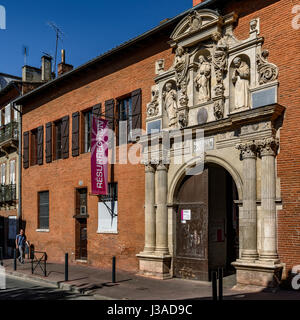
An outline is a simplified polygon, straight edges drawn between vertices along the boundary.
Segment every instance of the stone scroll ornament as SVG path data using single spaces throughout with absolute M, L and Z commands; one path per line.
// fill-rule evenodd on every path
M 274 81 L 278 78 L 278 68 L 277 66 L 273 64 L 268 62 L 269 51 L 267 50 L 263 50 L 261 54 L 257 54 L 256 59 L 258 70 L 259 80 L 259 84 L 265 84 Z
M 215 101 L 214 106 L 214 115 L 217 121 L 218 120 L 219 120 L 223 118 L 224 116 L 224 100 L 222 99 L 218 99 L 220 100 Z
M 159 91 L 157 89 L 153 89 L 155 90 L 152 90 L 152 100 L 148 105 L 147 109 L 147 113 L 148 117 L 152 117 L 157 115 L 159 111 L 159 101 L 158 103 Z

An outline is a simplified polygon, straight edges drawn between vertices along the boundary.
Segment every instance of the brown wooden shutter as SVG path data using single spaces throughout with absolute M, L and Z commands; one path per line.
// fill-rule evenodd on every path
M 98 117 L 98 119 L 101 115 L 101 104 L 96 104 L 98 105 L 93 106 L 92 111 L 93 116 Z
M 141 110 L 142 100 L 141 93 L 141 89 L 139 89 L 134 91 L 133 91 L 131 95 L 132 97 L 132 128 L 133 130 L 142 128 Z
M 28 131 L 23 133 L 23 165 L 24 169 L 30 168 L 29 167 L 29 133 Z
M 115 102 L 114 104 L 114 99 L 112 99 L 105 102 L 105 119 L 108 120 L 108 128 L 112 130 L 114 130 L 114 108 Z
M 50 122 L 46 124 L 46 163 L 51 163 L 52 161 L 52 123 Z
M 44 128 L 43 126 L 39 126 L 37 132 L 37 163 L 40 165 L 44 164 L 43 163 L 43 156 L 44 138 Z
M 72 114 L 72 156 L 74 157 L 79 156 L 80 147 L 79 142 L 79 129 L 80 113 L 78 112 Z
M 62 134 L 62 153 L 63 159 L 67 159 L 69 156 L 69 116 L 64 116 L 66 117 L 62 118 L 62 130 L 61 128 Z

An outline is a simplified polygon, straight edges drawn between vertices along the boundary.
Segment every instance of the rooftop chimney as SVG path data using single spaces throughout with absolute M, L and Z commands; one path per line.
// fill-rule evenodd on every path
M 65 61 L 65 50 L 62 50 L 61 53 L 61 58 L 62 62 L 58 65 L 58 74 L 59 76 L 72 70 L 73 70 L 73 66 L 69 64 L 66 64 Z
M 193 0 L 193 7 L 199 4 L 200 3 L 206 1 L 204 0 Z
M 52 78 L 52 58 L 48 56 L 44 55 L 43 57 L 42 55 L 42 69 L 41 67 L 42 73 L 42 81 L 50 81 Z
M 22 69 L 22 81 L 27 82 L 40 82 L 41 80 L 41 69 L 36 68 L 31 66 L 25 65 Z

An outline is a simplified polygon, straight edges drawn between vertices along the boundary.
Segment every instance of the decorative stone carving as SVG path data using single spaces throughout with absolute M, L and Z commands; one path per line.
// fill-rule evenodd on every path
M 250 21 L 250 34 L 255 33 L 258 35 L 260 32 L 260 20 L 261 19 L 257 18 Z
M 187 127 L 188 123 L 188 111 L 181 111 L 178 116 L 178 121 L 180 128 L 184 128 Z
M 188 103 L 187 89 L 187 85 L 189 81 L 188 73 L 189 61 L 189 55 L 186 51 L 182 46 L 178 46 L 176 50 L 175 60 L 173 66 L 175 70 L 175 77 L 177 86 L 180 92 L 179 101 L 181 106 L 185 107 Z
M 215 46 L 212 61 L 213 61 L 214 69 L 217 70 L 221 70 L 222 73 L 226 72 L 228 68 L 228 45 L 225 39 L 226 38 L 222 38 L 222 34 L 219 32 L 215 32 L 212 36 L 213 41 L 215 42 Z
M 166 88 L 163 94 L 164 106 L 166 111 L 167 111 L 169 122 L 169 128 L 177 128 L 178 126 L 178 112 L 177 97 L 177 93 L 175 89 L 174 90 L 173 85 L 170 81 L 166 84 Z
M 258 69 L 259 79 L 259 84 L 263 84 L 268 83 L 274 81 L 278 78 L 278 68 L 277 66 L 273 64 L 268 62 L 269 51 L 267 50 L 263 50 L 261 54 L 257 54 L 256 56 L 256 60 Z
M 224 116 L 224 100 L 222 99 L 215 101 L 214 106 L 214 113 L 216 120 L 219 120 L 223 118 Z
M 158 59 L 160 60 L 156 61 L 155 67 L 155 71 L 157 75 L 162 73 L 163 71 L 164 73 L 164 59 Z
M 189 25 L 188 32 L 191 33 L 192 33 L 199 30 L 201 28 L 202 24 L 202 18 L 200 14 L 196 11 L 194 11 L 190 13 L 188 17 Z
M 223 81 L 223 74 L 221 70 L 219 68 L 217 71 L 216 69 L 215 75 L 216 79 L 216 83 L 217 83 L 214 88 L 215 94 L 217 96 L 223 96 L 224 94 L 225 89 Z
M 233 60 L 233 61 L 235 69 L 233 73 L 232 79 L 233 83 L 235 86 L 235 92 L 234 96 L 235 98 L 234 105 L 235 109 L 237 109 L 249 107 L 249 93 L 250 73 L 250 69 L 247 63 L 244 61 L 239 57 L 238 57 Z
M 210 100 L 210 88 L 211 70 L 211 66 L 209 62 L 207 61 L 203 55 L 199 55 L 199 67 L 197 75 L 194 80 L 199 93 L 198 94 L 198 103 L 202 103 L 206 102 Z
M 254 141 L 250 141 L 242 143 L 236 145 L 236 148 L 241 151 L 241 155 L 243 159 L 248 158 L 255 158 L 257 155 L 258 143 L 253 140 Z
M 266 138 L 262 140 L 258 141 L 258 145 L 260 156 L 275 156 L 278 150 L 279 146 L 279 140 L 280 139 L 271 137 L 272 138 Z
M 152 117 L 157 115 L 159 111 L 159 104 L 158 100 L 159 94 L 159 90 L 155 88 L 156 89 L 152 89 L 151 93 L 152 97 L 152 99 L 150 103 L 148 104 L 147 109 L 147 113 L 148 117 Z

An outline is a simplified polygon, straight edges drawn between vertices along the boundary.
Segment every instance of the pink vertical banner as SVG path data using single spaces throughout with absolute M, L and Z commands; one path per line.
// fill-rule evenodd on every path
M 97 195 L 108 195 L 108 144 L 109 140 L 108 135 L 108 121 L 93 116 L 92 119 L 91 147 L 91 174 L 92 194 Z

